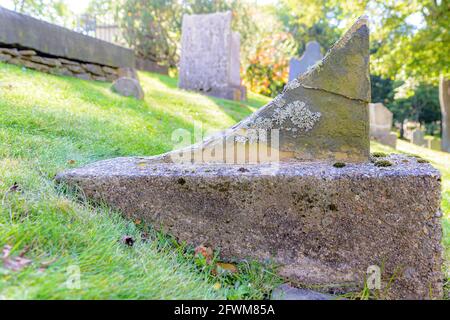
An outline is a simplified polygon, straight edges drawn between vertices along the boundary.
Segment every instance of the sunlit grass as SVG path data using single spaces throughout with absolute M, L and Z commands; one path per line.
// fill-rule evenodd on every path
M 39 299 L 184 299 L 263 298 L 279 281 L 270 268 L 257 264 L 239 264 L 239 274 L 221 277 L 212 277 L 208 266 L 199 265 L 189 248 L 177 244 L 165 245 L 167 237 L 149 231 L 150 241 L 140 241 L 143 227 L 123 218 L 116 212 L 104 207 L 93 207 L 72 197 L 58 188 L 52 179 L 57 172 L 97 160 L 119 156 L 158 154 L 172 149 L 171 134 L 174 129 L 181 128 L 191 129 L 194 121 L 203 122 L 205 130 L 220 129 L 230 126 L 263 104 L 267 99 L 253 94 L 248 104 L 225 101 L 178 90 L 173 78 L 143 73 L 139 74 L 147 95 L 144 102 L 116 95 L 110 89 L 110 84 L 48 75 L 0 63 L 0 199 L 2 203 L 0 210 L 0 252 L 6 244 L 13 246 L 13 256 L 28 247 L 25 257 L 33 263 L 20 271 L 14 271 L 0 266 L 0 298 Z M 81 288 L 70 289 L 66 284 L 69 266 L 78 266 L 81 272 Z M 121 240 L 125 234 L 137 240 L 132 247 L 124 245 Z

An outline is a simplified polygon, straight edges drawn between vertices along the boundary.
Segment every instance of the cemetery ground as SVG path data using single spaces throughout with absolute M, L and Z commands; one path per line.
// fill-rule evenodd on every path
M 216 130 L 226 128 L 253 112 L 270 99 L 250 93 L 248 102 L 235 102 L 212 98 L 176 89 L 176 78 L 141 72 L 139 76 L 146 95 L 144 101 L 118 96 L 110 90 L 110 84 L 49 75 L 0 63 L 0 246 L 3 251 L 0 267 L 0 298 L 39 299 L 221 299 L 265 299 L 281 281 L 275 274 L 274 266 L 250 262 L 217 265 L 217 256 L 209 262 L 209 254 L 195 254 L 194 249 L 177 243 L 168 236 L 157 232 L 137 221 L 129 221 L 106 206 L 95 206 L 54 183 L 55 173 L 99 160 L 121 156 L 158 154 L 172 149 L 171 136 L 173 130 L 180 128 L 192 129 L 194 122 L 203 123 L 204 130 Z M 426 149 L 398 140 L 398 151 L 416 155 L 428 160 L 441 171 L 443 188 L 442 203 L 446 267 L 450 259 L 450 154 Z M 78 267 L 80 271 L 80 287 L 68 285 L 68 279 Z M 393 149 L 374 143 L 371 151 L 391 153 Z M 367 294 L 363 292 L 360 297 L 367 298 Z

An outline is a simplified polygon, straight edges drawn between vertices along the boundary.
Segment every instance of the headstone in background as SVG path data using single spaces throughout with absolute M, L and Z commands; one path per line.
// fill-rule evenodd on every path
M 245 87 L 241 86 L 240 71 L 240 37 L 238 33 L 232 32 L 231 27 L 232 15 L 230 11 L 222 13 L 205 14 L 195 15 L 184 15 L 182 25 L 181 54 L 179 72 L 179 87 L 184 89 L 202 92 L 209 95 L 227 99 L 238 100 L 245 100 L 246 96 L 246 91 Z
M 424 131 L 422 131 L 422 130 L 418 128 L 412 131 L 412 133 L 411 142 L 416 145 L 421 146 L 426 146 L 426 142 L 424 137 L 425 135 Z
M 393 122 L 393 116 L 392 112 L 385 107 L 382 103 L 369 103 L 370 134 L 371 138 L 381 143 L 395 148 L 396 146 L 397 135 L 395 133 L 391 133 L 391 130 Z
M 409 121 L 404 122 L 403 127 L 404 133 L 404 137 L 409 140 L 411 141 L 412 139 L 412 134 L 415 129 L 420 128 L 420 123 L 415 121 L 413 121 L 407 120 Z
M 442 76 L 440 80 L 439 93 L 440 103 L 442 118 L 442 140 L 441 144 L 442 146 L 441 151 L 450 152 L 450 80 L 443 77 Z
M 304 53 L 300 59 L 291 58 L 289 66 L 289 81 L 290 81 L 296 78 L 307 71 L 309 67 L 310 67 L 323 58 L 320 47 L 319 43 L 315 41 L 307 42 L 306 48 Z
M 431 137 L 433 138 L 426 138 L 426 144 L 427 148 L 434 150 L 441 151 L 441 140 L 435 137 Z

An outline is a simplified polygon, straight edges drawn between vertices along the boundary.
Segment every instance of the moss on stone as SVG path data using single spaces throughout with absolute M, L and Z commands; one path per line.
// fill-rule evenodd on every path
M 386 160 L 379 160 L 377 161 L 376 161 L 374 165 L 378 167 L 387 167 L 392 166 L 392 163 L 390 161 Z
M 342 162 L 337 162 L 332 165 L 337 168 L 342 168 L 346 166 L 346 164 Z
M 373 155 L 371 156 L 378 158 L 382 157 L 386 157 L 387 155 L 386 153 L 382 152 L 374 152 L 370 154 Z

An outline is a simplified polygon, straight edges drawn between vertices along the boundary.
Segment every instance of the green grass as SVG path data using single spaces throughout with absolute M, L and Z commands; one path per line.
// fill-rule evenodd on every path
M 85 202 L 80 202 L 58 188 L 52 177 L 61 170 L 116 156 L 157 154 L 171 149 L 171 132 L 177 128 L 191 129 L 194 121 L 203 122 L 205 130 L 215 130 L 230 126 L 266 102 L 266 98 L 250 94 L 250 101 L 244 104 L 210 98 L 176 89 L 176 81 L 168 77 L 142 73 L 140 75 L 147 97 L 142 102 L 116 95 L 110 91 L 109 84 L 48 75 L 0 63 L 0 199 L 2 203 L 0 211 L 0 250 L 7 244 L 13 246 L 12 256 L 17 256 L 24 248 L 28 247 L 25 257 L 32 260 L 32 264 L 19 271 L 13 271 L 0 265 L 0 298 L 39 299 L 181 299 L 263 298 L 279 281 L 270 268 L 254 263 L 240 263 L 238 274 L 213 277 L 210 273 L 211 266 L 205 264 L 193 254 L 192 249 L 176 244 L 167 237 L 150 231 L 150 241 L 139 241 L 144 227 L 125 220 L 117 213 L 105 208 L 91 207 Z M 81 289 L 70 289 L 66 284 L 69 266 L 78 266 L 81 272 Z M 138 241 L 131 248 L 120 242 L 124 235 L 129 235 Z M 9 190 L 16 183 L 19 190 Z
M 281 280 L 273 274 L 273 268 L 255 263 L 242 263 L 238 265 L 239 273 L 231 275 L 211 276 L 211 267 L 193 253 L 191 248 L 176 243 L 168 236 L 159 234 L 145 226 L 128 221 L 106 207 L 93 207 L 61 190 L 53 181 L 54 175 L 60 171 L 102 159 L 121 156 L 158 154 L 172 149 L 171 136 L 173 130 L 180 128 L 192 130 L 194 122 L 202 123 L 204 131 L 213 131 L 229 127 L 267 102 L 267 98 L 249 93 L 249 102 L 241 103 L 212 98 L 176 89 L 176 80 L 169 77 L 146 73 L 139 74 L 146 96 L 143 102 L 111 93 L 109 84 L 48 75 L 0 63 L 0 249 L 7 244 L 13 246 L 13 257 L 28 247 L 25 257 L 32 260 L 31 264 L 18 272 L 0 266 L 0 298 L 51 299 L 205 299 L 264 298 Z M 443 173 L 443 195 L 442 202 L 447 264 L 450 258 L 450 154 L 424 149 L 399 140 L 398 145 L 400 151 L 419 155 L 431 161 Z M 69 266 L 79 266 L 81 273 L 81 289 L 69 289 L 66 284 Z M 137 240 L 134 246 L 128 247 L 119 241 L 126 234 Z M 372 151 L 391 153 L 392 149 L 373 143 Z M 143 231 L 149 233 L 150 241 L 139 241 Z M 16 182 L 19 190 L 10 189 Z

